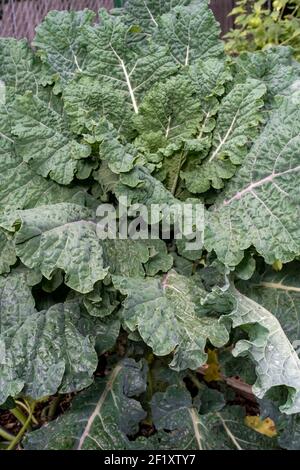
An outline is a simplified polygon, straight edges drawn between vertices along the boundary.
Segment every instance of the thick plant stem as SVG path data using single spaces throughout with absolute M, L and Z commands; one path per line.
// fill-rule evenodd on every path
M 26 411 L 27 415 L 30 413 L 30 408 L 27 407 L 22 401 L 16 400 L 16 402 L 18 405 L 18 406 L 22 408 Z M 38 422 L 34 416 L 32 416 L 32 422 L 37 425 L 38 425 Z M 27 418 L 25 417 L 24 423 L 25 422 Z M 23 422 L 22 424 L 24 424 Z
M 6 441 L 13 441 L 15 437 L 14 435 L 10 433 L 0 426 L 0 437 L 1 437 Z
M 31 407 L 29 404 L 28 407 L 30 410 L 28 417 L 17 435 L 9 445 L 7 449 L 7 450 L 11 450 L 15 449 L 15 448 L 21 440 L 23 436 L 30 426 L 34 410 L 35 404 L 34 402 Z
M 11 409 L 10 411 L 17 419 L 23 426 L 27 420 L 27 418 L 18 407 Z

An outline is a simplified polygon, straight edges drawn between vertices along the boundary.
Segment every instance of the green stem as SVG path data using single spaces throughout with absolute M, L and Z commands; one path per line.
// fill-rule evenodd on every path
M 28 405 L 30 412 L 26 421 L 23 425 L 16 437 L 13 440 L 9 445 L 7 449 L 7 450 L 11 450 L 15 449 L 15 448 L 21 440 L 23 436 L 30 426 L 34 410 L 35 406 L 35 403 L 33 403 L 32 406 Z
M 286 44 L 294 39 L 298 36 L 300 35 L 300 31 L 296 31 L 298 32 L 295 32 L 292 36 L 281 42 L 281 45 Z
M 30 409 L 22 402 L 18 400 L 16 400 L 17 405 L 22 408 L 26 411 L 27 415 L 30 413 Z M 35 417 L 33 416 L 32 415 L 32 420 L 34 424 L 38 425 L 39 424 Z M 27 419 L 26 417 L 25 420 Z
M 27 420 L 27 418 L 18 407 L 11 409 L 10 411 L 18 420 L 23 426 Z
M 0 425 L 0 436 L 6 441 L 11 441 L 13 440 L 15 436 L 12 434 L 8 432 L 3 428 Z

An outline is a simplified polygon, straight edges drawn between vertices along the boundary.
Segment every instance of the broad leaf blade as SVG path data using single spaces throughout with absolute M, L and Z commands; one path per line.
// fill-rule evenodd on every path
M 249 340 L 240 340 L 236 345 L 234 351 L 234 356 L 249 354 L 255 363 L 256 367 L 257 380 L 253 387 L 254 393 L 261 399 L 272 387 L 286 386 L 288 393 L 286 403 L 281 404 L 281 411 L 290 414 L 299 412 L 300 408 L 300 361 L 295 351 L 289 341 L 276 317 L 262 306 L 235 290 L 235 294 L 237 301 L 237 308 L 227 317 L 231 318 L 234 327 L 240 326 L 245 328 L 249 335 Z
M 7 89 L 11 93 L 21 94 L 28 90 L 32 91 L 35 94 L 39 92 L 41 83 L 45 79 L 41 61 L 39 59 L 34 53 L 26 41 L 24 40 L 19 41 L 12 38 L 0 38 L 0 78 L 4 83 Z
M 60 204 L 41 206 L 35 209 L 30 209 L 10 214 L 7 219 L 2 222 L 6 229 L 13 232 L 17 226 L 17 231 L 15 235 L 16 253 L 25 265 L 31 268 L 38 268 L 47 279 L 51 279 L 52 274 L 58 269 L 62 269 L 66 273 L 65 284 L 82 293 L 90 292 L 96 282 L 105 278 L 107 273 L 103 263 L 103 253 L 100 241 L 96 233 L 96 225 L 93 221 L 94 213 L 88 209 L 75 204 Z
M 92 28 L 90 27 L 85 30 L 84 37 L 88 44 L 86 63 L 86 71 L 88 75 L 96 76 L 98 81 L 102 84 L 108 84 L 113 88 L 118 84 L 118 89 L 123 91 L 129 104 L 134 112 L 138 113 L 140 98 L 157 80 L 165 78 L 175 72 L 177 67 L 175 66 L 173 61 L 168 55 L 164 47 L 159 47 L 150 43 L 147 46 L 138 42 L 130 43 L 130 37 L 135 34 L 128 32 L 129 27 L 121 17 L 113 17 L 103 10 L 99 13 L 101 20 L 100 24 L 96 27 Z
M 27 449 L 76 450 L 119 450 L 130 449 L 132 445 L 122 429 L 122 414 L 127 417 L 127 425 L 129 420 L 135 427 L 139 421 L 145 417 L 145 413 L 139 403 L 134 399 L 128 397 L 141 394 L 145 389 L 145 385 L 142 367 L 134 361 L 128 359 L 115 366 L 108 378 L 97 379 L 93 385 L 74 399 L 71 409 L 60 418 L 37 431 L 29 434 L 25 445 Z M 130 389 L 126 384 L 128 380 Z
M 76 73 L 81 72 L 84 65 L 86 50 L 84 42 L 81 36 L 81 32 L 85 26 L 92 23 L 95 13 L 86 9 L 83 11 L 51 11 L 37 28 L 34 43 L 42 60 L 49 66 L 49 76 L 56 81 L 60 82 L 57 88 L 57 92 L 74 77 Z
M 69 184 L 73 179 L 80 159 L 89 157 L 91 149 L 87 144 L 81 144 L 76 141 L 68 130 L 67 124 L 62 116 L 55 109 L 50 108 L 48 104 L 36 97 L 29 94 L 24 95 L 24 96 L 17 98 L 12 108 L 12 114 L 14 125 L 11 132 L 16 136 L 16 149 L 17 153 L 25 162 L 29 163 L 32 169 L 37 173 L 45 177 L 49 176 L 55 181 L 61 184 Z
M 278 260 L 285 262 L 290 261 L 300 253 L 299 198 L 298 176 L 300 169 L 298 153 L 300 124 L 299 115 L 300 96 L 293 95 L 283 100 L 279 108 L 273 112 L 268 124 L 257 139 L 242 167 L 219 198 L 211 211 L 207 213 L 207 229 L 204 243 L 208 250 L 215 250 L 220 260 L 227 265 L 232 266 L 239 264 L 243 257 L 244 250 L 252 245 L 264 258 L 266 262 L 271 264 Z
M 158 28 L 155 33 L 154 37 L 157 42 L 163 45 L 167 45 L 169 50 L 169 54 L 175 59 L 176 63 L 185 66 L 192 64 L 198 59 L 205 59 L 215 57 L 221 57 L 223 54 L 223 45 L 219 38 L 220 30 L 218 23 L 217 23 L 211 10 L 209 9 L 207 0 L 204 0 L 188 6 L 179 6 L 175 8 L 161 17 L 158 23 Z
M 157 29 L 159 17 L 168 12 L 177 6 L 190 4 L 191 0 L 166 0 L 162 2 L 159 0 L 126 0 L 124 7 L 124 12 L 126 16 L 126 21 L 133 26 L 137 25 L 141 28 L 143 33 L 152 33 L 156 27 Z
M 217 347 L 225 345 L 229 338 L 227 329 L 219 323 L 217 317 L 201 315 L 201 300 L 206 297 L 206 293 L 194 280 L 178 275 L 175 271 L 171 271 L 162 278 L 146 279 L 113 277 L 113 282 L 116 288 L 120 290 L 122 294 L 127 295 L 124 305 L 122 316 L 123 325 L 131 331 L 138 330 L 144 341 L 152 348 L 154 353 L 159 356 L 168 355 L 174 351 L 174 357 L 169 367 L 179 371 L 188 368 L 195 369 L 205 363 L 207 356 L 204 350 L 208 339 Z
M 18 323 L 10 321 L 12 326 L 4 331 L 0 336 L 1 358 L 1 386 L 0 403 L 4 402 L 8 396 L 15 396 L 22 393 L 35 399 L 54 394 L 59 390 L 64 393 L 75 391 L 86 387 L 92 383 L 92 375 L 97 366 L 97 357 L 92 340 L 81 333 L 76 324 L 80 316 L 80 310 L 77 304 L 56 304 L 47 311 L 34 312 L 32 306 L 27 301 L 27 318 L 18 317 Z
M 194 193 L 204 192 L 208 190 L 211 184 L 214 188 L 219 189 L 223 187 L 223 179 L 230 179 L 234 174 L 236 170 L 236 166 L 242 163 L 247 153 L 249 146 L 258 134 L 260 125 L 263 119 L 261 109 L 264 105 L 262 98 L 266 90 L 265 85 L 255 80 L 249 80 L 242 84 L 237 84 L 221 101 L 215 128 L 213 132 L 211 150 L 206 160 L 194 170 L 182 174 L 186 181 L 187 188 Z
M 159 448 L 172 449 L 217 450 L 237 450 L 250 449 L 254 450 L 271 449 L 276 446 L 276 440 L 265 437 L 246 427 L 244 423 L 245 413 L 243 409 L 236 406 L 226 408 L 219 412 L 213 412 L 203 415 L 199 415 L 196 407 L 192 402 L 190 394 L 184 388 L 172 385 L 163 393 L 157 393 L 153 396 L 152 403 L 152 411 L 154 423 L 159 432 L 160 441 Z M 163 430 L 168 430 L 169 434 L 163 432 Z

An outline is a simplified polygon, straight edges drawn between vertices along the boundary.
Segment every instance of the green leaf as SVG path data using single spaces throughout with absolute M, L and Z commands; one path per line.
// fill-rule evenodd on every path
M 210 104 L 210 99 L 213 97 L 222 97 L 225 92 L 225 87 L 232 79 L 231 71 L 225 58 L 221 59 L 214 58 L 210 58 L 203 60 L 199 59 L 189 67 L 188 72 L 189 77 L 193 84 L 198 96 L 201 101 L 201 105 Z
M 161 240 L 151 240 L 148 246 L 150 257 L 145 267 L 145 271 L 147 276 L 154 276 L 161 272 L 168 272 L 172 268 L 173 264 L 173 260 L 172 255 L 168 253 L 167 245 Z
M 287 417 L 283 417 L 280 421 L 282 428 L 284 422 L 284 427 L 281 431 L 278 440 L 279 444 L 283 449 L 292 450 L 300 450 L 300 414 L 295 414 L 297 415 Z
M 252 78 L 257 79 L 265 83 L 268 93 L 268 101 L 272 104 L 276 95 L 290 95 L 294 83 L 296 85 L 300 77 L 300 70 L 293 58 L 293 50 L 288 47 L 280 46 L 278 47 L 273 47 L 253 53 L 246 52 L 241 54 L 235 61 L 235 82 L 243 83 L 248 78 Z
M 74 399 L 70 410 L 56 420 L 38 430 L 27 435 L 25 449 L 56 450 L 118 450 L 131 449 L 133 445 L 125 434 L 129 431 L 135 433 L 137 425 L 146 415 L 139 402 L 131 397 L 140 395 L 146 389 L 145 378 L 142 365 L 131 359 L 127 359 L 114 367 L 111 373 L 107 378 L 97 379 L 93 385 Z
M 4 83 L 7 89 L 11 93 L 16 93 L 21 94 L 30 89 L 34 94 L 38 92 L 40 88 L 40 84 L 44 78 L 42 66 L 41 62 L 25 40 L 18 40 L 11 38 L 0 38 L 0 78 Z
M 17 98 L 12 108 L 12 116 L 14 123 L 12 132 L 16 137 L 16 149 L 17 153 L 25 162 L 29 163 L 31 168 L 37 173 L 45 177 L 49 176 L 55 181 L 62 184 L 69 184 L 73 179 L 80 159 L 87 158 L 90 154 L 91 149 L 88 145 L 78 143 L 71 134 L 63 117 L 54 109 L 49 108 L 48 104 L 29 93 L 25 95 Z
M 299 270 L 299 262 L 295 262 L 290 265 L 286 265 L 280 272 L 276 272 L 270 268 L 265 271 L 261 276 L 256 275 L 253 279 L 248 282 L 240 282 L 237 287 L 245 294 L 271 312 L 278 320 L 291 343 L 299 341 L 300 317 L 300 293 Z M 300 346 L 296 342 L 295 347 Z
M 300 408 L 300 361 L 296 353 L 285 334 L 280 324 L 274 315 L 264 307 L 237 291 L 234 292 L 237 300 L 237 308 L 228 316 L 232 321 L 234 329 L 239 326 L 245 329 L 249 336 L 249 340 L 242 340 L 238 341 L 233 352 L 234 356 L 244 355 L 249 355 L 255 363 L 256 367 L 257 380 L 253 387 L 253 391 L 258 398 L 263 398 L 266 393 L 274 387 L 284 386 L 287 387 L 287 397 L 286 402 L 281 405 L 280 410 L 285 413 L 290 414 L 299 412 Z
M 99 83 L 104 84 L 108 84 L 112 87 L 123 91 L 134 112 L 138 113 L 140 98 L 158 80 L 162 80 L 176 71 L 176 66 L 171 58 L 169 57 L 165 48 L 154 45 L 150 42 L 147 46 L 136 41 L 132 42 L 134 38 L 134 33 L 128 31 L 128 26 L 122 17 L 115 16 L 110 16 L 105 10 L 101 10 L 99 14 L 101 20 L 99 25 L 93 28 L 88 26 L 85 30 L 84 39 L 87 43 L 86 68 L 88 75 L 96 76 Z
M 132 126 L 131 122 L 132 116 L 132 111 L 126 99 L 126 95 L 115 87 L 105 84 L 101 84 L 96 77 L 84 76 L 76 80 L 72 80 L 65 88 L 63 92 L 64 105 L 64 109 L 69 119 L 71 130 L 78 134 L 93 130 L 101 119 L 106 118 L 117 130 L 120 135 L 130 135 L 132 132 Z
M 33 207 L 49 203 L 61 202 L 71 200 L 85 204 L 86 200 L 85 192 L 82 188 L 78 187 L 69 188 L 61 186 L 50 180 L 47 180 L 37 174 L 29 167 L 27 163 L 22 161 L 20 157 L 16 152 L 16 138 L 12 133 L 13 119 L 10 105 L 6 106 L 2 105 L 0 108 L 0 124 L 1 128 L 0 139 L 0 211 Z M 14 264 L 15 258 L 13 251 L 13 247 L 8 235 L 6 237 L 2 232 L 1 237 L 1 243 L 7 245 L 2 255 L 2 265 L 0 271 L 8 271 L 8 264 Z
M 129 277 L 143 277 L 146 275 L 153 276 L 160 271 L 166 272 L 172 267 L 172 258 L 167 252 L 166 246 L 162 240 L 134 240 L 128 239 L 124 240 L 120 239 L 114 240 L 106 240 L 103 244 L 103 248 L 105 265 L 109 266 L 109 272 L 114 275 Z
M 250 253 L 246 253 L 245 257 L 244 258 L 239 265 L 235 268 L 235 273 L 239 279 L 246 280 L 250 279 L 254 273 L 256 268 L 256 262 L 252 255 Z
M 232 78 L 230 70 L 225 60 L 211 58 L 206 60 L 197 59 L 194 64 L 189 67 L 188 74 L 191 81 L 196 92 L 201 105 L 201 110 L 204 115 L 204 119 L 199 124 L 198 132 L 195 137 L 186 143 L 186 148 L 192 151 L 200 151 L 205 158 L 209 149 L 211 137 L 210 134 L 216 126 L 216 116 L 220 107 L 220 100 L 225 92 L 225 86 Z M 209 136 L 209 140 L 207 142 L 207 136 Z
M 124 143 L 119 140 L 119 133 L 108 121 L 102 120 L 99 125 L 96 131 L 95 140 L 100 143 L 99 150 L 100 159 L 106 161 L 110 170 L 117 174 L 122 173 L 126 173 L 133 169 L 135 160 L 137 159 L 137 149 L 129 143 Z
M 86 9 L 83 11 L 51 11 L 37 28 L 33 45 L 38 49 L 38 53 L 41 58 L 49 67 L 49 75 L 52 74 L 52 80 L 59 81 L 59 85 L 56 87 L 57 92 L 76 75 L 76 73 L 81 72 L 84 66 L 86 55 L 86 48 L 82 36 L 82 31 L 86 25 L 90 25 L 95 15 L 93 12 Z
M 17 302 L 22 290 L 27 297 L 23 301 L 26 311 L 20 316 L 16 310 L 13 317 L 9 319 L 11 326 L 5 324 L 5 329 L 0 336 L 1 362 L 0 367 L 1 371 L 0 402 L 2 403 L 10 396 L 15 396 L 21 393 L 36 399 L 55 394 L 59 389 L 63 394 L 85 388 L 92 383 L 92 375 L 97 366 L 97 356 L 90 335 L 83 335 L 78 328 L 77 323 L 80 317 L 80 307 L 75 304 L 58 304 L 50 307 L 48 311 L 35 312 L 29 297 L 28 286 L 24 285 L 21 278 L 17 286 L 17 291 L 13 293 L 12 299 Z M 12 289 L 17 279 L 13 276 L 7 289 Z M 4 304 L 4 311 L 1 310 L 1 321 L 5 322 L 6 311 Z M 2 321 L 2 313 L 4 317 Z
M 15 269 L 9 274 L 4 276 L 0 276 L 0 289 L 1 293 L 0 300 L 1 309 L 0 324 L 0 334 L 4 333 L 11 328 L 20 326 L 25 320 L 36 312 L 34 299 L 31 292 L 31 287 L 39 283 L 42 277 L 38 272 L 28 270 L 25 268 L 20 267 L 20 268 Z
M 223 55 L 223 44 L 219 39 L 220 29 L 211 10 L 209 9 L 207 0 L 204 0 L 200 2 L 196 2 L 190 6 L 180 6 L 176 7 L 161 17 L 158 22 L 158 28 L 155 32 L 155 40 L 162 45 L 167 45 L 171 56 L 175 59 L 176 63 L 186 66 L 192 64 L 198 59 L 205 59 L 215 57 L 219 57 Z
M 188 189 L 193 193 L 199 193 L 207 191 L 211 184 L 214 188 L 219 189 L 223 187 L 223 179 L 230 179 L 234 174 L 236 170 L 236 166 L 242 163 L 247 153 L 248 148 L 252 141 L 258 134 L 259 130 L 259 126 L 262 121 L 262 114 L 260 110 L 263 106 L 262 98 L 266 90 L 265 86 L 256 80 L 249 80 L 242 84 L 237 84 L 223 99 L 220 106 L 212 139 L 212 146 L 209 155 L 205 161 L 195 169 L 182 173 Z
M 151 134 L 157 138 L 157 148 L 152 144 L 151 152 L 155 152 L 161 149 L 166 155 L 179 148 L 182 141 L 192 136 L 196 131 L 201 120 L 201 111 L 200 104 L 195 96 L 195 92 L 189 80 L 184 77 L 174 77 L 162 83 L 155 85 L 145 97 L 140 106 L 139 113 L 136 120 L 136 125 L 140 135 L 138 143 L 142 144 L 144 139 L 147 144 L 147 135 Z
M 11 235 L 1 230 L 0 233 L 0 254 L 1 252 L 0 261 L 0 274 L 6 273 L 10 271 L 10 266 L 14 265 L 17 261 L 15 251 L 14 245 Z
M 31 268 L 38 268 L 47 279 L 51 279 L 52 275 L 58 268 L 65 272 L 65 283 L 73 289 L 83 293 L 90 292 L 96 282 L 105 278 L 107 271 L 103 264 L 103 254 L 101 242 L 96 233 L 96 225 L 93 221 L 94 215 L 92 211 L 79 205 L 67 203 L 61 203 L 20 211 L 7 215 L 0 223 L 6 230 L 15 231 L 15 246 L 17 255 L 25 265 Z
M 190 394 L 184 388 L 172 385 L 163 393 L 157 392 L 152 399 L 152 413 L 155 426 L 160 432 L 159 435 L 161 443 L 159 448 L 172 449 L 213 450 L 237 450 L 250 449 L 255 450 L 270 449 L 276 446 L 276 440 L 265 437 L 246 427 L 244 423 L 245 411 L 241 408 L 236 406 L 228 407 L 224 410 L 220 412 L 209 413 L 205 415 L 199 415 L 197 409 L 193 405 Z M 163 430 L 168 430 L 169 434 L 163 433 Z
M 128 199 L 128 203 L 133 204 L 142 204 L 149 206 L 152 204 L 166 204 L 171 206 L 180 203 L 172 194 L 171 192 L 167 190 L 161 182 L 151 175 L 145 167 L 137 166 L 129 173 L 121 176 L 119 183 L 115 186 L 115 192 L 117 197 L 126 196 Z
M 157 278 L 153 279 L 125 278 L 113 276 L 113 283 L 118 290 L 128 298 L 123 303 L 122 321 L 124 326 L 131 331 L 138 330 L 145 343 L 153 349 L 154 354 L 161 356 L 168 355 L 174 351 L 174 357 L 169 367 L 179 371 L 189 368 L 195 369 L 205 363 L 207 356 L 205 349 L 207 340 L 218 347 L 224 346 L 229 338 L 226 328 L 220 324 L 217 318 L 205 316 L 201 311 L 201 301 L 206 295 L 205 291 L 193 280 L 177 274 L 175 271 L 171 271 L 161 279 Z
M 245 163 L 220 196 L 212 210 L 207 213 L 207 230 L 205 236 L 204 244 L 209 251 L 214 250 L 221 261 L 227 265 L 234 266 L 240 263 L 244 254 L 244 250 L 253 245 L 269 265 L 280 259 L 284 263 L 292 260 L 300 251 L 300 245 L 299 206 L 298 202 L 299 196 L 298 173 L 300 168 L 297 150 L 299 142 L 299 131 L 300 127 L 299 114 L 300 96 L 293 95 L 289 98 L 283 100 L 279 108 L 273 112 L 269 122 L 258 138 L 246 159 Z
M 93 291 L 89 293 L 84 296 L 83 301 L 85 307 L 91 316 L 103 318 L 110 315 L 114 312 L 119 304 L 117 298 L 116 293 L 110 286 L 106 286 L 101 282 L 96 283 Z
M 0 138 L 0 211 L 6 210 L 31 208 L 39 205 L 56 203 L 57 202 L 65 202 L 76 198 L 80 201 L 84 202 L 85 197 L 83 191 L 78 187 L 69 188 L 61 186 L 53 181 L 45 179 L 34 172 L 27 163 L 22 161 L 20 157 L 16 154 L 15 145 L 16 138 L 12 133 L 12 121 L 10 107 L 0 106 L 0 125 L 1 129 Z
M 159 0 L 127 0 L 124 7 L 124 12 L 126 16 L 126 20 L 129 24 L 133 25 L 137 25 L 142 28 L 142 32 L 150 33 L 157 28 L 159 19 L 163 14 L 168 12 L 176 6 L 181 5 L 187 5 L 191 3 L 191 0 L 166 0 L 162 2 Z

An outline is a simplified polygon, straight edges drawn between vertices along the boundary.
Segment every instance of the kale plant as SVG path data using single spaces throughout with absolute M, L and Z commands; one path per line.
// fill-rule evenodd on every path
M 38 29 L 32 47 L 22 40 L 0 39 L 0 229 L 0 404 L 7 409 L 23 404 L 32 418 L 35 408 L 67 394 L 71 407 L 47 425 L 26 433 L 21 445 L 28 449 L 243 449 L 300 448 L 300 361 L 297 354 L 300 319 L 300 69 L 289 48 L 277 47 L 232 58 L 225 55 L 219 28 L 206 0 L 128 0 L 122 10 L 100 11 L 97 23 L 92 12 L 50 12 Z M 136 208 L 164 204 L 166 211 L 175 205 L 203 208 L 203 245 L 196 250 L 175 235 L 176 215 L 168 217 L 173 227 L 168 238 L 100 237 L 98 210 L 104 204 L 115 208 L 120 224 L 123 199 Z M 264 436 L 247 426 L 245 407 L 240 406 L 228 379 L 235 375 L 252 387 L 262 419 L 270 416 L 276 424 L 277 437 Z M 208 379 L 211 355 L 216 358 L 213 389 Z M 155 220 L 160 230 L 164 217 Z

